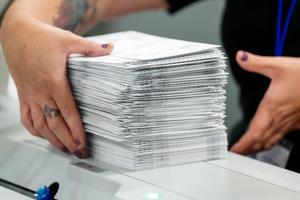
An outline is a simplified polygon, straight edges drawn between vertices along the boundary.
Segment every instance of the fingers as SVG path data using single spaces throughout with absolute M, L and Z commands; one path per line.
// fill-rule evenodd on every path
M 231 149 L 231 151 L 240 154 L 248 154 L 259 150 L 263 147 L 261 143 L 261 141 L 264 135 L 268 133 L 267 131 L 272 127 L 273 121 L 272 117 L 269 110 L 268 109 L 267 105 L 264 104 L 263 100 L 261 104 L 258 109 L 258 110 L 251 123 L 249 127 L 249 129 L 246 133 Z
M 270 149 L 280 142 L 280 140 L 282 140 L 285 134 L 281 133 L 276 133 L 278 134 L 274 134 L 273 137 L 268 140 L 264 147 L 266 150 Z
M 78 53 L 83 54 L 87 56 L 100 56 L 107 55 L 111 53 L 113 49 L 113 45 L 111 44 L 100 44 L 96 42 L 92 41 L 76 35 L 73 35 L 69 45 L 70 45 L 70 54 L 74 53 Z
M 41 135 L 46 139 L 54 146 L 59 149 L 63 150 L 64 148 L 64 146 L 54 134 L 49 129 L 43 112 L 39 106 L 35 104 L 32 104 L 31 107 L 32 112 L 32 116 L 34 124 L 35 129 L 38 130 Z
M 46 118 L 47 122 L 49 128 L 66 148 L 72 153 L 78 156 L 79 157 L 84 157 L 85 152 L 82 151 L 78 148 L 77 141 L 74 140 L 71 133 L 67 126 L 58 109 L 56 104 L 53 100 L 49 100 L 45 101 L 44 99 L 43 112 Z
M 274 71 L 276 68 L 280 68 L 281 66 L 280 62 L 281 58 L 275 57 L 258 56 L 244 51 L 239 51 L 236 55 L 236 59 L 239 65 L 244 69 L 248 71 L 260 74 L 266 76 L 270 78 L 273 77 Z
M 276 135 L 277 133 L 276 131 L 271 129 L 271 130 L 266 131 L 266 132 L 261 138 L 259 142 L 260 146 L 260 147 L 261 148 L 256 151 L 271 149 L 269 148 L 274 147 L 272 146 L 270 147 L 268 144 L 270 140 L 274 137 L 275 133 Z
M 31 111 L 29 105 L 27 104 L 20 98 L 20 106 L 21 118 L 21 122 L 25 127 L 32 135 L 37 137 L 41 137 L 40 133 L 34 128 L 34 124 L 33 123 Z
M 231 151 L 236 153 L 245 155 L 250 153 L 252 151 L 252 147 L 257 143 L 258 139 L 257 133 L 253 133 L 248 131 L 249 132 L 246 132 L 244 136 L 234 145 L 233 146 L 230 150 Z
M 41 106 L 33 103 L 30 106 L 24 102 L 20 101 L 21 102 L 21 107 L 22 122 L 24 125 L 33 135 L 47 139 L 52 145 L 59 149 L 63 150 L 68 149 L 72 153 L 76 155 L 77 157 L 82 158 L 86 156 L 84 149 L 85 137 L 81 139 L 83 143 L 73 138 L 73 137 L 64 120 L 60 114 L 59 110 L 56 105 L 54 101 L 50 100 L 45 100 L 42 102 L 47 102 L 44 106 L 43 111 Z M 80 125 L 74 128 L 80 128 L 83 133 L 83 129 Z M 79 117 L 79 124 L 81 124 Z
M 244 154 L 271 148 L 275 144 L 288 132 L 296 128 L 295 123 L 288 124 L 289 117 L 294 118 L 294 113 L 298 111 L 287 111 L 286 106 L 283 107 L 285 111 L 280 111 L 280 107 L 286 104 L 289 95 L 286 96 L 282 95 L 284 90 L 289 86 L 281 83 L 288 83 L 286 78 L 291 76 L 290 70 L 286 70 L 299 65 L 297 58 L 283 57 L 275 57 L 259 56 L 243 51 L 239 51 L 236 56 L 236 59 L 238 63 L 243 69 L 266 76 L 272 79 L 272 82 L 254 118 L 251 123 L 248 131 L 240 140 L 237 144 L 235 144 L 231 150 L 237 153 Z M 282 89 L 278 89 L 281 85 Z M 279 79 L 283 82 L 278 82 Z
M 65 79 L 65 81 L 58 86 L 60 86 L 59 90 L 55 90 L 54 94 L 53 92 L 53 97 L 58 107 L 67 126 L 70 131 L 71 134 L 75 141 L 77 141 L 77 144 L 80 150 L 84 150 L 85 148 L 86 143 L 86 139 L 84 130 L 78 110 L 77 110 L 75 101 L 73 97 L 69 83 Z

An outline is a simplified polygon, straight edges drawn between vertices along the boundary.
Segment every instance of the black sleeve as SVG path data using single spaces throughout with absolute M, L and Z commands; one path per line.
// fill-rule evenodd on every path
M 172 13 L 174 13 L 186 6 L 198 1 L 200 0 L 167 0 L 170 6 L 169 12 Z

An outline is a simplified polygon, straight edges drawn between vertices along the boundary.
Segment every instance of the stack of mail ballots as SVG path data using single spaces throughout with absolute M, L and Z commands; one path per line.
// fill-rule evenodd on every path
M 87 38 L 100 43 L 114 43 L 114 50 L 111 55 L 99 57 L 86 57 L 79 55 L 71 55 L 68 61 L 68 75 L 87 135 L 88 141 L 88 148 L 93 158 L 101 162 L 131 170 L 138 170 L 225 158 L 227 151 L 227 142 L 226 129 L 224 125 L 225 111 L 225 92 L 224 87 L 227 81 L 226 60 L 220 46 L 175 40 L 132 31 L 129 31 Z

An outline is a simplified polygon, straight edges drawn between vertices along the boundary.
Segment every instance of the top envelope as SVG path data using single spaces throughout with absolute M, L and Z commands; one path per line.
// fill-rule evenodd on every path
M 213 52 L 220 46 L 207 44 L 191 42 L 184 41 L 160 37 L 138 32 L 132 31 L 125 32 L 111 34 L 93 37 L 89 37 L 88 39 L 98 42 L 102 44 L 107 43 L 113 43 L 114 49 L 111 55 L 98 57 L 85 57 L 78 54 L 70 56 L 69 63 L 84 62 L 99 62 L 117 64 L 121 64 L 140 61 L 149 61 L 170 58 L 187 55 L 199 54 L 204 53 Z

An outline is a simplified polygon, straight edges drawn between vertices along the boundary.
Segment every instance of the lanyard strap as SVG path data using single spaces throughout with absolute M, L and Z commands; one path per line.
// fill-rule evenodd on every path
M 283 0 L 278 0 L 278 7 L 277 22 L 276 41 L 275 52 L 275 56 L 282 56 L 288 31 L 291 20 L 296 6 L 297 0 L 292 0 L 292 2 L 290 6 L 286 20 L 282 31 L 281 27 L 282 25 L 283 6 Z

